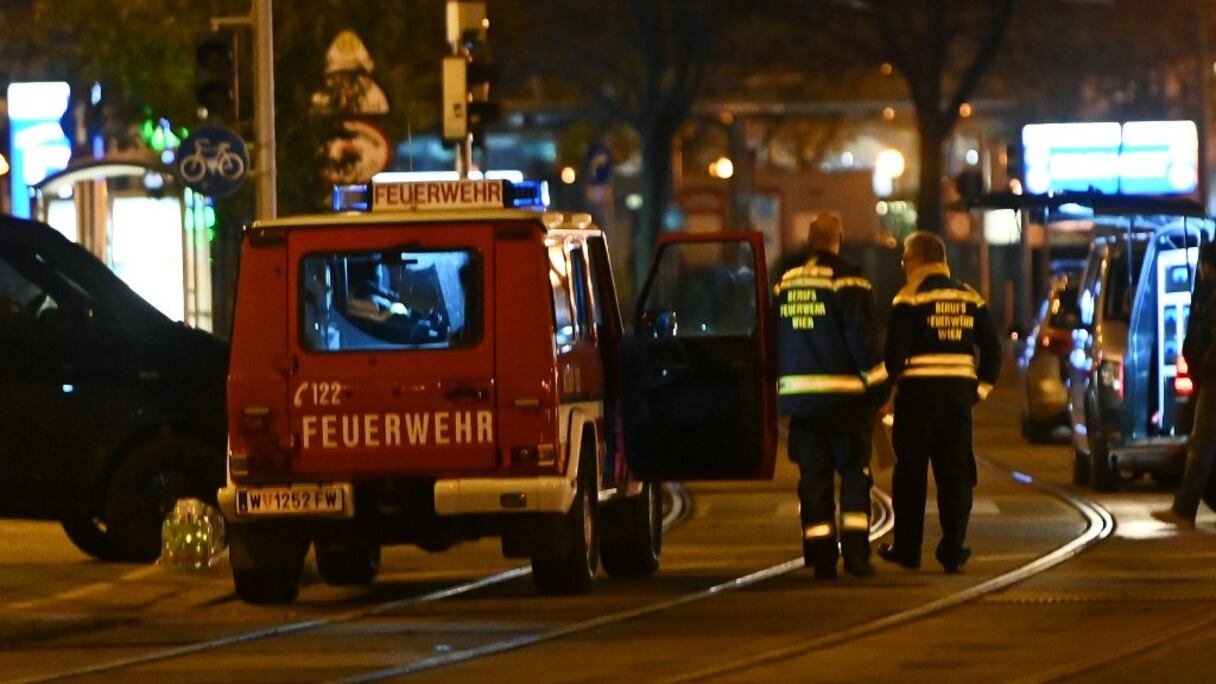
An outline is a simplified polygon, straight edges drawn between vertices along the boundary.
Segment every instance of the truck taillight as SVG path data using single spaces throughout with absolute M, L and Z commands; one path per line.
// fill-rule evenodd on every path
M 1174 379 L 1174 389 L 1177 396 L 1182 397 L 1186 397 L 1192 394 L 1194 389 L 1192 380 L 1189 376 L 1189 368 L 1185 357 L 1179 355 L 1176 360 L 1176 375 Z

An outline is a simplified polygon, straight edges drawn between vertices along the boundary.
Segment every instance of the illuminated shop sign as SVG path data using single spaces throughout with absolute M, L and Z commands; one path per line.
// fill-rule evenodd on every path
M 1190 121 L 1143 121 L 1122 123 L 1112 122 L 1026 125 L 1022 132 L 1024 177 L 1026 190 L 1033 193 L 1095 190 L 1110 194 L 1167 195 L 1189 194 L 1196 191 L 1198 179 L 1198 138 L 1195 124 Z
M 29 188 L 50 175 L 65 168 L 71 158 L 71 145 L 59 124 L 68 106 L 70 88 L 66 82 L 27 82 L 10 84 L 7 91 L 8 113 L 10 121 L 11 149 L 11 191 L 13 215 L 30 219 Z

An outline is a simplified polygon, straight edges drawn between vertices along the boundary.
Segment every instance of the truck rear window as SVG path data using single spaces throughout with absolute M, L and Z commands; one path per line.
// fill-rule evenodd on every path
M 474 346 L 482 339 L 482 266 L 479 254 L 470 250 L 436 251 L 390 250 L 312 254 L 303 257 L 301 268 L 300 299 L 302 307 L 300 341 L 304 350 L 320 352 L 444 349 Z

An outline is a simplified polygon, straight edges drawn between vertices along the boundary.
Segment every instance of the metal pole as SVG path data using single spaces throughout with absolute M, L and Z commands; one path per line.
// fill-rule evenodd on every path
M 1196 0 L 1199 47 L 1199 52 L 1197 76 L 1199 81 L 1198 96 L 1200 100 L 1197 125 L 1198 145 L 1198 198 L 1205 209 L 1209 206 L 1211 190 L 1209 186 L 1209 152 L 1208 148 L 1209 132 L 1209 117 L 1210 83 L 1212 63 L 1209 54 L 1208 25 L 1208 0 Z
M 254 0 L 253 22 L 254 26 L 255 92 L 255 130 L 257 165 L 257 191 L 256 195 L 258 219 L 268 219 L 277 217 L 276 189 L 274 89 L 273 34 L 272 0 Z

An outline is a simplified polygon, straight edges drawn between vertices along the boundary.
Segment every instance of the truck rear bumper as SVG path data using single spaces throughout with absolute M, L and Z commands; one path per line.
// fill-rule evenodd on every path
M 454 515 L 488 513 L 566 513 L 572 505 L 576 492 L 576 481 L 561 476 L 526 478 L 488 478 L 446 479 L 436 481 L 434 488 L 435 512 L 440 515 Z

